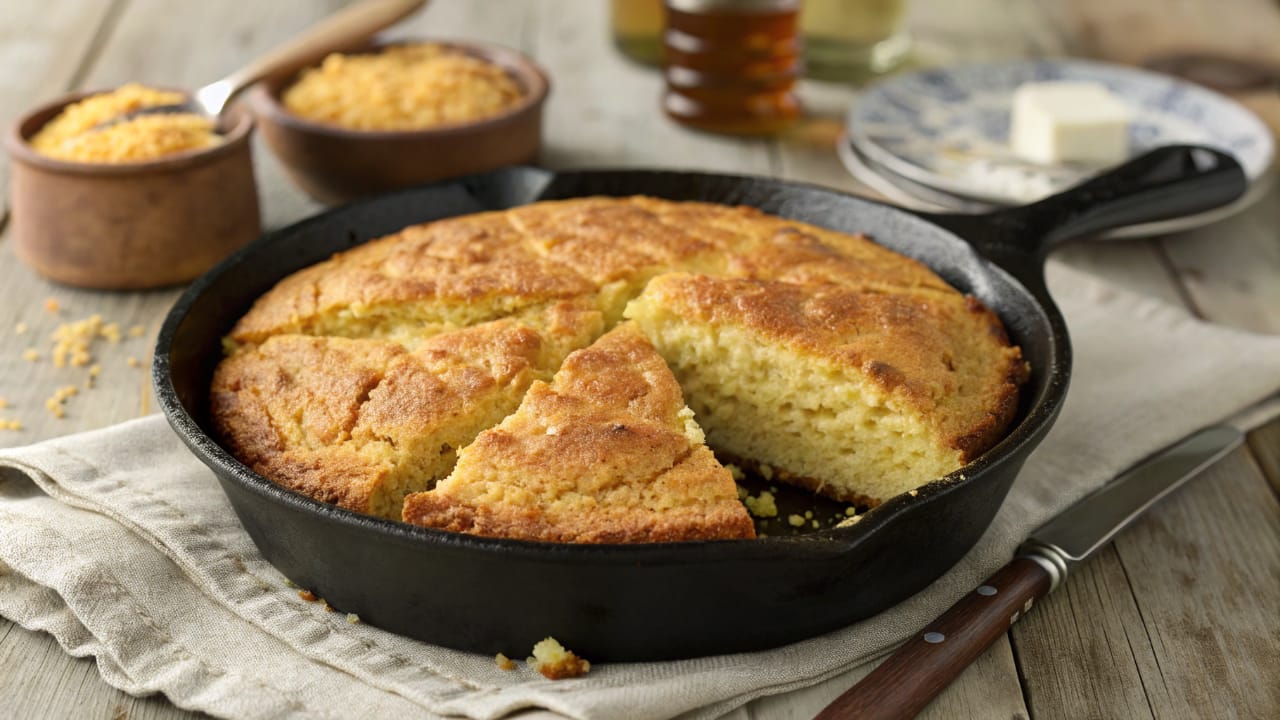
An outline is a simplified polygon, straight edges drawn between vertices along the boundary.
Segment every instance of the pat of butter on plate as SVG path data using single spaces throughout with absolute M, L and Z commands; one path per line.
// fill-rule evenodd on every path
M 1040 164 L 1077 163 L 1102 166 L 1120 163 L 1129 156 L 1128 126 L 1132 116 L 1131 110 L 1123 101 L 1100 84 L 1088 82 L 1061 82 L 1028 83 L 1019 86 L 1013 94 L 1010 140 L 1014 154 L 1026 160 Z

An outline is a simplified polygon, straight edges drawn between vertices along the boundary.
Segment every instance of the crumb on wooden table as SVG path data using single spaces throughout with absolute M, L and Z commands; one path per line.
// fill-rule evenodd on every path
M 53 395 L 45 401 L 45 406 L 55 418 L 61 418 L 65 417 L 65 411 L 64 406 L 67 399 L 76 395 L 79 393 L 79 388 L 74 385 L 66 385 L 56 389 Z
M 118 343 L 120 339 L 120 329 L 118 323 L 104 323 L 101 315 L 95 314 L 81 320 L 60 324 L 54 331 L 52 338 L 54 344 L 52 355 L 55 366 L 64 367 L 69 364 L 74 367 L 89 365 L 93 360 L 91 350 L 95 341 L 100 338 L 112 343 Z
M 579 657 L 565 647 L 553 637 L 548 637 L 533 646 L 532 655 L 528 660 L 529 665 L 547 678 L 554 680 L 579 677 L 590 671 L 590 663 L 586 660 Z

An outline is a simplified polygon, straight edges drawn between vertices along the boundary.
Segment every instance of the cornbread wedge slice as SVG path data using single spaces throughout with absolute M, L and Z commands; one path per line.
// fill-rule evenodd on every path
M 487 536 L 556 542 L 599 543 L 659 542 L 754 537 L 753 524 L 739 499 L 730 473 L 714 459 L 665 362 L 634 326 L 628 323 L 615 328 L 591 346 L 570 355 L 551 383 L 535 382 L 516 412 L 461 451 L 455 471 L 429 491 L 407 496 L 402 519 L 417 525 Z
M 211 396 L 211 417 L 214 428 L 231 451 L 254 470 L 277 483 L 321 501 L 389 519 L 399 519 L 404 495 L 427 488 L 453 468 L 457 450 L 513 411 L 534 379 L 549 377 L 571 348 L 587 343 L 600 332 L 599 313 L 582 317 L 575 334 L 568 327 L 549 337 L 512 320 L 501 320 L 426 339 L 415 351 L 385 340 L 280 335 L 225 359 L 215 371 Z
M 997 318 L 977 301 L 954 291 L 941 293 L 932 288 L 891 292 L 820 284 L 801 285 L 771 280 L 715 278 L 674 273 L 655 278 L 626 311 L 675 371 L 685 395 L 718 452 L 835 499 L 873 505 L 954 471 L 997 442 L 1015 415 L 1018 388 L 1029 372 L 1017 347 L 1011 347 Z
M 398 233 L 367 243 L 288 276 L 261 297 L 232 330 L 229 337 L 235 344 L 254 344 L 278 334 L 381 338 L 408 341 L 530 311 L 537 312 L 556 301 L 590 297 L 597 289 L 572 269 L 542 257 L 528 245 L 501 213 L 483 213 L 409 227 Z

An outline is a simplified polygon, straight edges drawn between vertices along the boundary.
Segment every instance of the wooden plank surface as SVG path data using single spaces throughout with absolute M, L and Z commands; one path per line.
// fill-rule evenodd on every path
M 29 108 L 57 97 L 71 88 L 96 59 L 102 37 L 109 33 L 121 4 L 119 0 L 49 0 L 41 2 L 8 2 L 3 9 L 3 19 L 0 23 L 0 101 L 0 127 L 5 129 Z M 7 198 L 8 162 L 0 166 L 0 193 Z
M 1278 709 L 1275 638 L 1277 493 L 1280 489 L 1280 422 L 1252 434 L 1250 445 L 1182 492 L 1079 572 L 989 652 L 926 711 L 925 717 L 1171 717 L 1223 708 L 1266 717 Z M 857 190 L 827 149 L 853 92 L 841 87 L 806 82 L 803 92 L 816 121 L 774 144 L 690 134 L 662 119 L 657 109 L 658 75 L 623 61 L 607 44 L 603 3 L 434 0 L 430 9 L 393 33 L 401 36 L 474 37 L 533 52 L 554 77 L 543 162 L 552 166 L 677 166 L 785 176 Z M 12 14 L 21 48 L 0 42 L 0 60 L 24 52 L 43 73 L 0 72 L 0 112 L 14 112 L 73 84 L 98 87 L 135 79 L 189 86 L 209 81 L 343 3 L 307 0 L 255 4 L 251 13 L 238 4 L 155 0 L 54 0 Z M 130 354 L 142 360 L 173 291 L 125 294 L 82 293 L 52 286 L 31 276 L 0 240 L 0 287 L 23 302 L 0 304 L 0 396 L 17 403 L 0 417 L 21 416 L 29 429 L 0 435 L 1 446 L 112 423 L 150 409 L 145 372 L 126 363 Z M 1277 258 L 1280 197 L 1274 192 L 1251 213 L 1206 229 L 1161 241 L 1077 245 L 1061 250 L 1058 257 L 1135 289 L 1175 302 L 1187 301 L 1209 318 L 1257 331 L 1280 330 L 1280 263 Z M 1171 33 L 1115 34 L 1108 20 L 1114 13 L 1139 13 L 1158 25 L 1167 3 L 986 0 L 969 3 L 917 0 L 911 8 L 919 64 L 1073 52 L 1108 57 Z M 191 717 L 160 698 L 134 699 L 104 684 L 91 661 L 70 659 L 50 638 L 0 621 L 0 694 L 23 714 L 46 717 Z M 67 400 L 67 418 L 55 421 L 41 405 L 62 384 L 82 383 L 88 370 L 61 368 L 20 359 L 28 344 L 42 346 L 54 325 L 95 313 L 122 324 L 126 339 L 98 345 L 102 373 L 94 389 Z M 808 717 L 856 679 L 852 674 L 785 697 L 759 699 L 731 716 L 764 720 Z M 290 185 L 261 145 L 256 156 L 267 223 L 280 226 L 316 209 Z M 1175 4 L 1181 36 L 1241 25 L 1241 13 L 1280 13 L 1263 0 L 1228 0 L 1206 14 L 1200 1 Z M 63 301 L 56 316 L 40 307 L 50 295 Z M 127 338 L 127 327 L 145 324 L 145 337 Z M 1243 663 L 1250 667 L 1225 678 L 1218 670 Z M 1268 21 L 1243 23 L 1264 38 Z M 1197 662 L 1205 658 L 1218 664 L 1199 677 Z M 19 319 L 29 324 L 26 336 L 12 334 Z

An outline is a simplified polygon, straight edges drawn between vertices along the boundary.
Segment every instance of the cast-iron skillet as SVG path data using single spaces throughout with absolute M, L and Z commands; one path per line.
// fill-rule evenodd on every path
M 333 210 L 261 237 L 194 282 L 172 308 L 159 335 L 153 372 L 157 395 L 169 422 L 196 455 L 214 471 L 245 528 L 266 558 L 292 580 L 372 625 L 441 645 L 488 654 L 500 651 L 517 656 L 550 634 L 594 662 L 668 659 L 767 648 L 824 633 L 883 610 L 920 590 L 954 564 L 985 531 L 1024 460 L 1049 429 L 1062 403 L 1072 361 L 1066 328 L 1044 285 L 1043 260 L 1054 243 L 1114 227 L 1198 212 L 1231 202 L 1245 190 L 1244 174 L 1233 158 L 1207 148 L 1171 147 L 1153 151 L 1073 190 L 1032 205 L 981 216 L 923 215 L 822 188 L 759 178 L 665 171 L 553 171 L 513 168 L 397 192 Z M 256 298 L 289 273 L 409 224 L 548 199 L 631 194 L 745 205 L 842 231 L 868 233 L 880 243 L 923 262 L 997 312 L 1033 368 L 1014 430 L 980 459 L 909 496 L 889 500 L 849 528 L 754 540 L 622 546 L 561 545 L 471 537 L 375 519 L 320 503 L 277 486 L 248 469 L 211 438 L 206 418 L 206 401 L 212 369 L 221 356 L 220 339 Z

